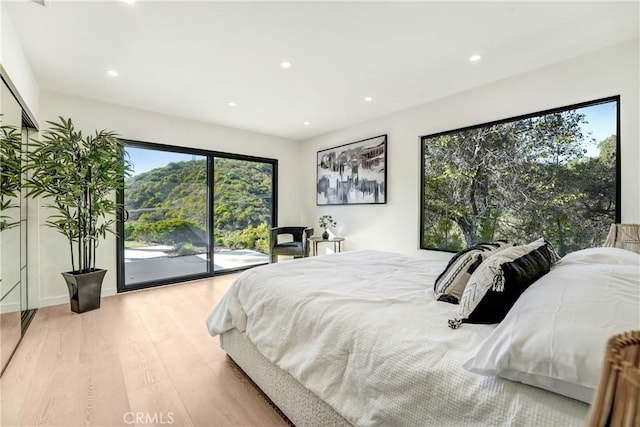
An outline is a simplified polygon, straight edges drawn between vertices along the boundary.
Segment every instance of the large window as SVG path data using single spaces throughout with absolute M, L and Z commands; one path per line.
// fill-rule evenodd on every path
M 198 278 L 250 267 L 268 262 L 269 228 L 275 224 L 276 160 L 135 142 L 127 142 L 126 154 L 133 166 L 133 176 L 125 180 L 125 189 L 121 195 L 125 208 L 120 227 L 120 264 L 119 287 L 121 291 Z
M 619 96 L 422 137 L 421 224 L 421 248 L 455 251 L 479 242 L 497 239 L 508 239 L 518 242 L 527 242 L 540 236 L 549 240 L 561 254 L 588 247 L 601 245 L 605 240 L 610 224 L 620 220 L 619 115 Z

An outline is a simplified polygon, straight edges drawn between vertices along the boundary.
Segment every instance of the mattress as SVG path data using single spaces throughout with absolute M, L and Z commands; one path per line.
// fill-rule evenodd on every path
M 346 427 L 352 425 L 314 394 L 300 384 L 296 379 L 267 360 L 247 338 L 245 334 L 240 332 L 236 328 L 220 335 L 220 344 L 223 349 L 243 371 L 296 427 Z
M 462 365 L 494 327 L 489 325 L 469 325 L 457 330 L 450 329 L 446 320 L 456 315 L 458 306 L 436 301 L 433 296 L 433 284 L 445 263 L 392 253 L 376 251 L 357 251 L 303 259 L 256 268 L 240 274 L 207 320 L 209 331 L 214 335 L 236 330 L 244 335 L 266 360 L 295 379 L 302 387 L 323 401 L 350 424 L 366 426 L 390 426 L 421 425 L 454 426 L 583 425 L 588 409 L 586 404 L 533 387 L 495 377 L 484 377 L 467 372 Z

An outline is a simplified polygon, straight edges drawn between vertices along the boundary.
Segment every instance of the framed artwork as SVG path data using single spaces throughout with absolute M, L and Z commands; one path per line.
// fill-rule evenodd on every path
M 561 256 L 572 251 L 604 244 L 611 223 L 620 222 L 619 96 L 611 97 L 421 137 L 421 183 L 420 248 L 457 251 L 474 244 L 499 239 L 506 239 L 521 244 L 543 237 L 552 243 Z
M 323 150 L 317 152 L 317 205 L 382 204 L 386 203 L 387 197 L 386 191 L 387 135 L 381 135 L 375 137 Z

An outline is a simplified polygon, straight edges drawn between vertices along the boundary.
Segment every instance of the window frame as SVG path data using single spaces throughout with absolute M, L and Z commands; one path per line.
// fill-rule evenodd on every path
M 272 165 L 272 175 L 271 179 L 272 193 L 271 213 L 272 227 L 277 227 L 278 199 L 278 159 L 269 158 L 243 154 L 164 144 L 121 138 L 126 147 L 172 152 L 179 154 L 195 155 L 206 157 L 207 167 L 207 198 L 206 205 L 208 209 L 207 215 L 208 255 L 207 272 L 184 276 L 141 282 L 130 285 L 125 285 L 124 251 L 124 189 L 118 190 L 116 194 L 116 201 L 122 208 L 119 212 L 116 225 L 117 239 L 116 251 L 117 263 L 117 293 L 208 278 L 220 275 L 236 273 L 256 266 L 241 267 L 215 272 L 214 266 L 213 245 L 212 237 L 214 228 L 213 204 L 214 196 L 214 159 L 219 158 L 266 163 Z
M 621 99 L 620 95 L 607 97 L 578 103 L 511 117 L 507 118 L 450 130 L 424 135 L 420 137 L 420 179 L 419 230 L 418 243 L 419 249 L 454 253 L 458 251 L 454 250 L 427 246 L 424 244 L 425 236 L 425 189 L 426 145 L 428 140 L 438 137 L 481 128 L 533 118 L 556 113 L 588 107 L 611 102 L 616 102 L 616 154 L 615 189 L 616 193 L 615 198 L 615 222 L 620 223 L 621 217 L 621 137 L 620 114 Z

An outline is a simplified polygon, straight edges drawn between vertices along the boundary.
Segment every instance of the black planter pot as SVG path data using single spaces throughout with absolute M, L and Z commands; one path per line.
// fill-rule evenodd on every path
M 326 240 L 329 239 L 329 235 L 328 231 L 325 230 L 322 234 L 322 238 Z
M 62 274 L 67 283 L 70 297 L 70 306 L 72 311 L 78 313 L 82 313 L 100 308 L 102 283 L 107 270 L 103 269 L 95 269 L 89 273 L 71 272 L 63 272 Z

